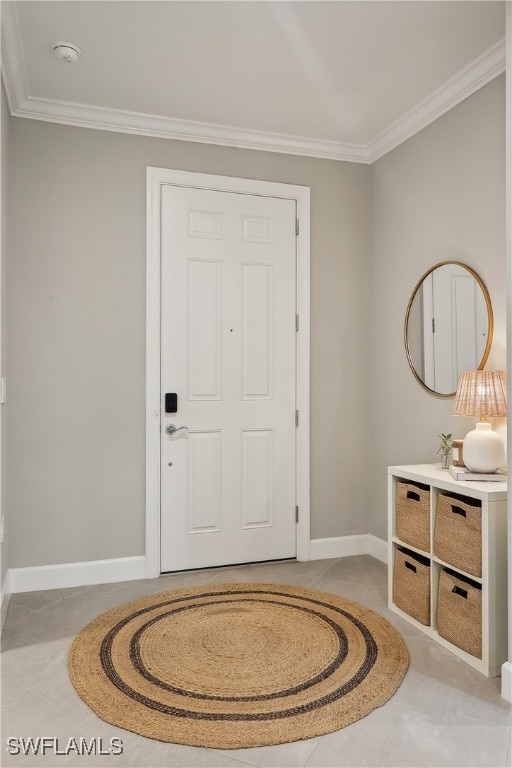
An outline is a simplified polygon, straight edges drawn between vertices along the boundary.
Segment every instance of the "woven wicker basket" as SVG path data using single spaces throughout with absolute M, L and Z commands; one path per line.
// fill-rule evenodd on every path
M 434 554 L 448 564 L 469 574 L 480 577 L 482 573 L 482 533 L 481 504 L 475 500 L 458 496 L 440 495 L 438 501 L 434 537 Z
M 396 515 L 396 535 L 403 542 L 426 552 L 430 552 L 430 489 L 427 485 L 409 483 L 404 481 L 397 481 Z
M 404 551 L 397 548 L 395 552 L 393 579 L 393 600 L 396 606 L 424 625 L 430 625 L 430 561 L 418 555 Z
M 437 612 L 437 630 L 439 635 L 470 654 L 480 659 L 482 658 L 482 586 L 446 569 L 442 569 L 440 576 Z

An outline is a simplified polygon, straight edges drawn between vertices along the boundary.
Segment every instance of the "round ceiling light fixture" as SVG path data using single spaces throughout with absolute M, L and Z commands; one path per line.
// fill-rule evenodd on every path
M 53 46 L 53 52 L 57 58 L 66 63 L 74 63 L 81 54 L 81 48 L 77 45 L 73 43 L 64 41 L 57 41 Z

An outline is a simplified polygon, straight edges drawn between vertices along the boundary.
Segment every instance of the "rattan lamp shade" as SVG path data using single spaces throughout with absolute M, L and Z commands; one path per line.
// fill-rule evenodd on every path
M 492 428 L 485 418 L 495 416 L 505 416 L 507 412 L 507 401 L 503 373 L 499 371 L 479 371 L 465 371 L 461 373 L 453 410 L 453 415 L 478 417 L 480 420 L 473 431 L 469 432 L 464 439 L 463 448 L 464 461 L 469 470 L 479 473 L 493 473 L 505 463 L 505 452 L 503 440 Z
M 477 371 L 463 371 L 460 376 L 453 411 L 453 415 L 478 417 L 503 416 L 507 415 L 507 398 L 502 371 L 489 371 L 479 370 Z

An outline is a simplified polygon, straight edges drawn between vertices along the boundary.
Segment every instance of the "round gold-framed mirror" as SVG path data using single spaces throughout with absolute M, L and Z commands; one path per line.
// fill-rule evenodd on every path
M 414 288 L 407 307 L 404 328 L 404 341 L 408 362 L 417 381 L 429 392 L 440 397 L 449 397 L 455 394 L 459 375 L 462 370 L 476 370 L 483 369 L 491 348 L 493 332 L 493 314 L 491 300 L 487 289 L 480 277 L 472 268 L 460 262 L 446 261 L 435 265 L 422 276 Z

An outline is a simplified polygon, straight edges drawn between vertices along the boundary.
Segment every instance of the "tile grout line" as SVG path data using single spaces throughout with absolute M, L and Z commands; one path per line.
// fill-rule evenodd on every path
M 232 757 L 226 754 L 226 750 L 217 749 L 211 748 L 204 748 L 211 754 L 215 754 L 219 756 L 226 757 L 229 759 L 240 763 L 241 766 L 248 766 L 251 768 L 263 768 L 260 764 L 243 760 L 238 757 Z
M 68 595 L 59 598 L 51 602 L 41 606 L 37 608 L 30 608 L 26 606 L 22 603 L 18 603 L 16 600 L 12 601 L 13 606 L 24 608 L 32 613 L 36 613 L 42 610 L 53 606 L 77 596 L 77 595 L 81 593 L 85 593 L 89 589 L 90 585 L 85 585 L 82 587 L 78 588 Z M 19 594 L 30 594 L 28 593 L 16 593 Z
M 313 754 L 318 746 L 320 738 L 321 737 L 316 737 L 315 742 L 313 745 L 311 750 L 302 766 L 302 768 L 306 768 L 307 765 Z

